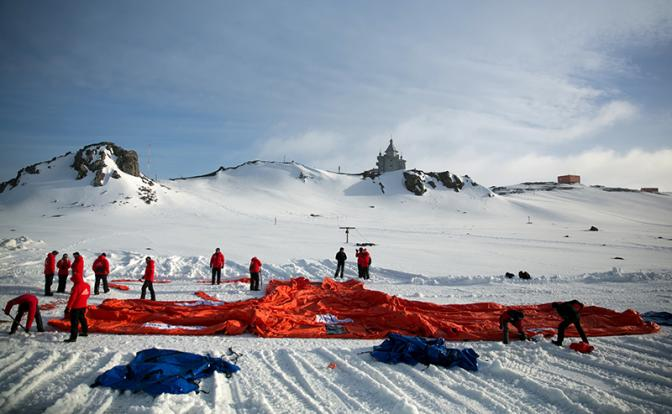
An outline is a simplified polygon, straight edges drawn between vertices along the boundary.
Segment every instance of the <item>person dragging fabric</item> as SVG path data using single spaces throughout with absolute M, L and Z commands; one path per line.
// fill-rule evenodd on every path
M 141 299 L 145 299 L 146 294 L 146 290 L 149 289 L 152 301 L 156 301 L 153 285 L 155 274 L 155 261 L 150 257 L 146 257 L 146 267 L 144 275 L 141 280 L 144 280 L 141 290 Z
M 556 302 L 552 303 L 552 306 L 561 317 L 563 320 L 558 327 L 557 340 L 551 342 L 556 345 L 562 346 L 566 328 L 573 323 L 583 342 L 588 343 L 589 342 L 580 324 L 580 312 L 583 308 L 584 305 L 580 302 L 576 300 L 565 302 Z
M 79 331 L 79 325 L 81 325 L 82 331 L 81 336 L 88 336 L 88 326 L 86 318 L 86 311 L 88 299 L 90 296 L 90 285 L 83 280 L 83 272 L 75 271 L 73 264 L 73 270 L 71 278 L 73 285 L 69 299 L 65 309 L 65 318 L 70 318 L 71 328 L 70 337 L 63 342 L 76 342 Z M 82 260 L 83 267 L 83 260 L 79 254 L 75 252 L 76 262 L 78 259 Z
M 522 311 L 510 309 L 503 312 L 500 316 L 499 320 L 500 328 L 503 333 L 503 337 L 502 341 L 505 345 L 509 343 L 509 324 L 513 325 L 518 331 L 519 339 L 522 340 L 526 340 L 527 338 L 522 325 L 522 319 L 524 319 L 524 315 Z
M 29 294 L 24 294 L 9 301 L 6 305 L 4 311 L 5 314 L 10 316 L 11 309 L 16 305 L 18 305 L 18 310 L 16 315 L 13 319 L 9 334 L 14 334 L 19 326 L 24 313 L 28 313 L 25 326 L 25 332 L 29 332 L 33 322 L 35 320 L 38 332 L 44 332 L 43 324 L 38 305 L 38 299 L 35 295 Z

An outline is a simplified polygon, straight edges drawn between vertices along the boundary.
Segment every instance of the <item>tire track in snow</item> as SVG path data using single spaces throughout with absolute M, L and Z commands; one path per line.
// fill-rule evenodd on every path
M 615 375 L 613 371 L 616 366 L 631 364 L 630 359 L 614 361 L 613 366 L 598 359 L 599 355 L 587 355 L 579 354 L 563 349 L 552 348 L 551 352 L 532 368 L 525 362 L 506 360 L 505 365 L 550 387 L 564 387 L 565 391 L 573 396 L 592 411 L 604 411 L 625 412 L 646 407 L 655 411 L 670 407 L 669 395 L 669 387 L 656 383 L 642 385 L 643 380 L 635 375 L 631 377 Z M 648 393 L 643 389 L 657 388 L 658 392 Z
M 213 398 L 213 412 L 218 413 L 230 413 L 234 412 L 232 408 L 232 391 L 231 382 L 234 381 L 234 377 L 228 378 L 226 378 L 226 375 L 218 372 L 213 373 L 213 384 L 214 386 L 212 391 L 214 395 Z M 238 375 L 240 373 L 233 373 L 234 376 Z
M 11 400 L 3 407 L 9 410 L 18 405 L 36 389 L 45 382 L 50 382 L 53 378 L 58 377 L 69 370 L 79 359 L 80 355 L 77 353 L 62 355 L 51 353 L 43 362 L 39 364 L 26 376 L 13 387 L 6 391 L 3 397 L 7 398 L 11 395 Z M 57 359 L 57 355 L 62 357 Z
M 366 407 L 350 396 L 336 380 L 338 373 L 337 371 L 329 372 L 329 368 L 325 367 L 331 362 L 322 358 L 317 362 L 322 364 L 317 366 L 312 364 L 300 354 L 296 354 L 296 358 L 303 366 L 304 371 L 310 374 L 313 380 L 317 379 L 321 380 L 328 379 L 329 383 L 325 385 L 324 389 L 333 394 L 333 397 L 327 397 L 328 402 L 339 402 L 344 406 L 339 408 L 337 412 L 367 412 Z M 318 358 L 320 356 L 315 352 L 314 356 Z M 327 372 L 320 372 L 320 369 L 325 370 Z
M 12 374 L 21 375 L 21 372 L 17 372 L 16 368 L 20 366 L 26 366 L 28 361 L 32 361 L 38 359 L 38 356 L 31 352 L 26 352 L 16 359 L 16 354 L 10 353 L 8 357 L 2 360 L 5 361 L 10 361 L 14 358 L 14 362 L 11 362 L 6 366 L 0 370 L 0 378 L 2 378 L 1 384 L 7 382 L 11 383 L 9 380 Z
M 304 406 L 310 406 L 310 411 L 317 412 L 324 412 L 323 408 L 318 401 L 313 398 L 309 393 L 313 387 L 303 379 L 300 372 L 292 360 L 289 356 L 289 351 L 280 349 L 272 355 L 271 361 L 276 370 L 275 370 L 286 387 L 291 390 L 291 394 L 298 396 L 304 402 Z M 305 390 L 295 383 L 297 380 L 302 386 L 306 387 Z
M 355 377 L 359 381 L 350 383 L 354 395 L 358 396 L 363 394 L 361 400 L 371 403 L 368 408 L 370 411 L 383 412 L 402 410 L 417 412 L 418 408 L 410 401 L 413 401 L 401 387 L 393 382 L 376 368 L 357 356 L 349 360 L 347 360 L 336 355 L 329 349 L 323 348 L 317 352 L 322 352 L 329 360 L 337 362 L 338 369 L 343 371 L 351 377 Z M 378 399 L 372 401 L 372 396 Z
M 115 392 L 108 388 L 91 388 L 86 384 L 80 384 L 67 391 L 45 410 L 45 414 L 79 413 L 90 412 L 104 412 L 111 406 L 115 399 Z M 86 355 L 86 366 L 92 368 L 81 373 L 80 376 L 84 378 L 91 378 L 100 374 L 120 364 L 125 355 L 121 353 L 115 353 L 110 355 L 106 362 L 102 363 L 96 363 L 97 367 L 91 367 L 91 355 Z M 68 383 L 77 383 L 79 382 L 71 379 Z M 100 360 L 105 359 L 103 355 Z
M 574 367 L 552 356 L 547 356 L 552 362 L 556 362 L 550 366 L 544 366 L 534 370 L 531 379 L 548 388 L 556 388 L 563 387 L 563 392 L 574 401 L 591 412 L 606 410 L 612 412 L 624 412 L 628 410 L 627 405 L 617 401 L 613 401 L 613 397 L 596 387 L 595 381 L 582 375 L 582 370 L 578 367 Z M 508 360 L 507 368 L 521 371 L 521 365 L 526 365 L 526 362 Z
M 443 405 L 440 398 L 449 395 L 464 407 L 464 411 L 485 412 L 491 411 L 479 400 L 484 398 L 490 400 L 491 404 L 496 406 L 492 412 L 501 412 L 504 407 L 499 403 L 485 396 L 474 388 L 464 384 L 469 384 L 466 380 L 463 370 L 455 368 L 458 372 L 451 373 L 455 376 L 444 376 L 452 384 L 448 387 L 442 387 L 431 381 L 430 378 L 435 379 L 434 372 L 428 372 L 429 368 L 425 370 L 402 363 L 385 368 L 404 375 L 399 375 L 408 387 L 415 389 L 418 395 L 413 395 L 414 401 L 417 401 L 423 411 L 430 413 L 441 412 L 456 411 L 455 407 Z M 439 370 L 437 367 L 431 371 Z M 423 398 L 419 398 L 421 394 Z
M 294 393 L 294 389 L 290 387 L 291 381 L 280 378 L 280 368 L 272 359 L 273 351 L 262 351 L 253 353 L 245 354 L 245 361 L 240 361 L 241 370 L 232 388 L 232 392 L 235 400 L 235 410 L 239 412 L 250 413 L 264 412 L 273 413 L 278 412 L 270 407 L 282 407 L 281 412 L 298 412 L 306 411 L 302 402 Z M 260 378 L 265 382 L 265 388 L 272 389 L 273 393 L 255 393 L 259 386 Z
M 489 381 L 484 379 L 482 375 L 470 375 L 468 379 L 470 382 L 474 383 L 476 389 L 484 390 L 483 392 L 492 400 L 494 405 L 501 407 L 498 411 L 512 412 L 517 411 L 519 407 L 511 403 L 512 395 L 503 391 Z M 436 371 L 435 375 L 439 383 L 443 384 L 447 382 L 455 381 L 452 374 L 451 369 L 445 369 L 437 367 L 431 367 L 427 370 Z M 481 369 L 480 373 L 482 374 L 483 370 Z
M 574 402 L 571 398 L 566 395 L 564 391 L 555 386 L 550 386 L 539 382 L 538 375 L 539 371 L 530 369 L 530 367 L 508 360 L 503 361 L 497 360 L 490 365 L 490 371 L 498 376 L 503 376 L 509 379 L 509 383 L 515 381 L 526 394 L 545 397 L 542 401 L 545 404 L 563 412 L 584 413 L 591 412 L 581 405 Z
M 614 363 L 610 364 L 584 355 L 567 352 L 567 355 L 562 355 L 563 363 L 568 360 L 574 364 L 572 375 L 578 377 L 590 377 L 605 384 L 611 398 L 617 397 L 631 403 L 632 408 L 653 404 L 665 407 L 672 407 L 672 399 L 669 395 L 672 388 L 672 382 L 664 377 L 664 381 L 660 381 L 661 377 L 649 375 L 646 371 L 628 367 L 627 364 L 632 364 L 633 360 L 621 357 L 615 353 L 612 357 Z M 655 388 L 659 392 L 648 392 Z M 574 377 L 570 376 L 569 381 Z

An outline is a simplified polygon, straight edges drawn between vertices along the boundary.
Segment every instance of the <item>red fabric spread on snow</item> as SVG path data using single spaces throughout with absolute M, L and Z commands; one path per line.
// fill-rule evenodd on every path
M 115 283 L 108 283 L 108 287 L 111 288 L 124 291 L 128 291 L 129 289 L 129 287 L 121 284 Z
M 551 303 L 508 307 L 494 303 L 444 305 L 408 300 L 364 288 L 363 283 L 353 280 L 340 283 L 328 278 L 321 283 L 312 283 L 303 277 L 287 281 L 271 280 L 263 298 L 234 302 L 221 302 L 201 291 L 203 300 L 158 302 L 146 300 L 128 300 L 108 299 L 98 306 L 90 306 L 86 314 L 90 332 L 126 334 L 142 334 L 201 335 L 224 334 L 235 335 L 248 332 L 264 337 L 360 338 L 379 339 L 392 332 L 429 337 L 441 337 L 451 340 L 500 340 L 499 316 L 506 309 L 521 309 L 525 315 L 525 327 L 528 334 L 553 335 L 561 319 L 553 309 Z M 581 311 L 581 323 L 588 336 L 604 336 L 653 333 L 661 329 L 658 325 L 643 321 L 636 311 L 618 312 L 595 306 L 587 306 Z M 69 320 L 50 320 L 49 324 L 63 331 L 69 330 Z M 316 320 L 316 315 L 330 315 L 333 324 L 328 335 L 327 325 Z M 572 325 L 566 332 L 566 336 L 578 336 Z

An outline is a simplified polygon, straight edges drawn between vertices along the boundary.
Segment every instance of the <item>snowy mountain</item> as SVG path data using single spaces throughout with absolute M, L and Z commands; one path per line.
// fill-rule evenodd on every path
M 670 262 L 657 257 L 667 250 L 639 248 L 650 242 L 663 248 L 668 237 L 672 196 L 634 192 L 610 192 L 580 185 L 571 187 L 573 191 L 544 191 L 544 186 L 517 185 L 500 197 L 467 176 L 413 170 L 384 173 L 340 174 L 289 162 L 251 161 L 232 168 L 221 168 L 202 176 L 154 182 L 139 172 L 137 154 L 110 143 L 99 143 L 23 169 L 4 186 L 0 198 L 0 229 L 5 239 L 22 236 L 47 242 L 46 246 L 71 245 L 94 252 L 100 249 L 141 252 L 148 249 L 167 256 L 202 256 L 213 246 L 222 246 L 227 254 L 242 266 L 254 253 L 279 266 L 296 266 L 296 261 L 332 259 L 335 249 L 346 240 L 341 226 L 353 226 L 349 242 L 374 244 L 374 259 L 378 266 L 427 275 L 467 275 L 500 274 L 507 270 L 525 268 L 534 272 L 562 272 L 603 271 L 616 264 L 632 270 L 651 269 Z M 304 263 L 295 269 L 303 275 L 320 268 Z M 560 249 L 571 252 L 574 260 L 568 261 L 556 252 Z M 532 261 L 526 249 L 532 245 L 538 253 Z M 69 231 L 81 223 L 91 223 L 78 232 Z M 595 235 L 584 231 L 596 225 L 601 231 Z M 612 257 L 624 257 L 628 260 L 614 264 Z M 632 255 L 632 249 L 641 250 L 642 254 Z
M 69 152 L 46 161 L 27 166 L 18 171 L 16 177 L 0 184 L 0 197 L 4 203 L 24 203 L 33 201 L 42 202 L 48 200 L 62 209 L 75 208 L 88 208 L 109 203 L 122 205 L 140 201 L 149 204 L 158 201 L 156 183 L 140 172 L 137 152 L 130 150 L 126 150 L 110 142 L 103 142 L 86 146 L 73 153 Z

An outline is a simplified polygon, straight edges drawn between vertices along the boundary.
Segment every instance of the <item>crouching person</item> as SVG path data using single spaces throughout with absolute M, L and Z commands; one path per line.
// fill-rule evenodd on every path
M 90 295 L 90 285 L 84 281 L 82 273 L 78 271 L 74 272 L 71 278 L 73 285 L 70 296 L 65 311 L 65 318 L 70 317 L 71 327 L 70 337 L 63 342 L 75 342 L 78 336 L 79 330 L 79 325 L 81 325 L 81 336 L 88 336 L 88 326 L 86 318 L 86 311 L 88 299 Z
M 518 310 L 505 310 L 500 316 L 499 323 L 500 321 L 500 328 L 503 332 L 503 338 L 502 340 L 504 344 L 509 344 L 509 324 L 513 325 L 518 331 L 519 339 L 522 340 L 527 340 L 527 337 L 522 326 L 522 320 L 524 316 L 523 312 Z
M 558 327 L 557 340 L 552 342 L 554 345 L 562 346 L 566 328 L 573 323 L 583 342 L 588 343 L 588 340 L 580 324 L 580 312 L 583 308 L 583 304 L 577 300 L 573 300 L 568 302 L 556 302 L 552 303 L 552 306 L 561 317 L 563 320 Z
M 35 295 L 25 294 L 8 301 L 4 310 L 5 314 L 10 315 L 11 309 L 16 305 L 18 305 L 18 310 L 10 329 L 9 335 L 14 334 L 19 326 L 24 313 L 28 312 L 25 328 L 25 332 L 29 332 L 33 322 L 35 319 L 38 332 L 44 332 L 43 324 L 38 305 L 38 299 Z

